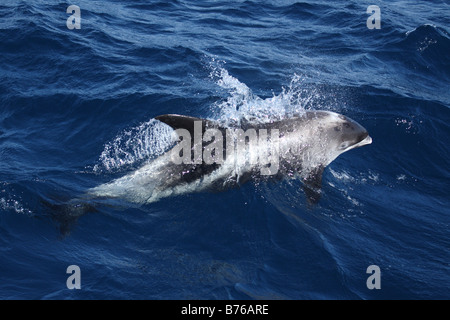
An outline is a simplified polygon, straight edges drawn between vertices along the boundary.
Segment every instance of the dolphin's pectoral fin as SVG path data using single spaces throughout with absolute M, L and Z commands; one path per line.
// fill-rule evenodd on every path
M 94 205 L 89 203 L 84 203 L 77 201 L 70 201 L 62 203 L 52 202 L 42 199 L 41 202 L 49 211 L 48 213 L 52 220 L 56 222 L 59 227 L 60 235 L 63 237 L 67 236 L 76 224 L 79 218 L 84 215 L 88 213 L 93 213 L 98 211 Z
M 324 171 L 324 166 L 319 166 L 310 172 L 303 182 L 304 182 L 303 189 L 305 193 L 307 200 L 309 204 L 316 204 L 319 202 L 321 195 L 322 176 Z

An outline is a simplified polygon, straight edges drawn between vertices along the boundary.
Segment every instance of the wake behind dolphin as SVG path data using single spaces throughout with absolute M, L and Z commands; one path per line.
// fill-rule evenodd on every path
M 138 204 L 148 204 L 170 196 L 203 191 L 222 191 L 239 186 L 251 180 L 267 180 L 272 181 L 287 178 L 299 178 L 303 181 L 305 194 L 310 203 L 316 203 L 320 200 L 322 175 L 326 166 L 343 153 L 355 148 L 370 144 L 372 140 L 366 129 L 352 119 L 330 111 L 315 111 L 311 110 L 287 119 L 262 123 L 245 121 L 238 125 L 226 127 L 215 121 L 180 115 L 162 115 L 155 118 L 176 130 L 178 141 L 173 148 L 137 170 L 117 179 L 88 190 L 86 199 L 118 198 Z

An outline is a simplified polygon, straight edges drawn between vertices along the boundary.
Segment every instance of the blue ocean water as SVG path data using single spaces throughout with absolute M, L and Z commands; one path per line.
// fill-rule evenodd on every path
M 450 299 L 449 171 L 450 157 L 450 5 L 445 1 L 310 1 L 110 1 L 2 1 L 0 5 L 0 299 Z M 165 198 L 146 206 L 120 201 L 80 216 L 68 211 L 54 212 L 51 207 L 82 195 L 86 190 L 129 173 L 158 156 L 164 149 L 164 134 L 157 130 L 153 117 L 169 112 L 220 120 L 249 117 L 287 117 L 293 112 L 306 109 L 329 110 L 345 114 L 365 126 L 373 139 L 373 144 L 344 153 L 325 169 L 322 198 L 317 206 L 307 206 L 299 181 L 284 181 L 274 184 L 251 183 L 222 193 L 194 193 Z M 81 270 L 81 290 L 68 290 L 66 268 L 76 264 Z M 367 29 L 368 4 L 380 6 L 381 29 Z M 68 5 L 80 6 L 81 29 L 67 29 Z M 381 289 L 368 289 L 369 265 L 379 266 Z

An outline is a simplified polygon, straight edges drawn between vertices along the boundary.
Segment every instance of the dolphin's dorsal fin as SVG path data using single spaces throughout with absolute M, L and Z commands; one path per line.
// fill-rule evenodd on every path
M 319 201 L 321 196 L 321 192 L 322 178 L 324 170 L 324 166 L 318 166 L 312 170 L 304 180 L 303 190 L 304 190 L 307 200 L 311 204 L 317 204 Z
M 181 115 L 175 114 L 166 114 L 162 115 L 156 117 L 155 119 L 160 121 L 170 126 L 175 130 L 180 129 L 184 129 L 188 130 L 192 137 L 194 137 L 194 128 L 195 122 L 200 121 L 202 122 L 202 135 L 206 129 L 211 128 L 221 129 L 218 123 L 213 121 L 199 118 L 195 117 Z
M 223 136 L 224 136 L 226 128 L 220 127 L 219 122 L 193 117 L 174 114 L 166 114 L 155 117 L 155 119 L 160 121 L 168 125 L 174 130 L 181 129 L 187 130 L 191 136 L 191 146 L 193 150 L 197 146 L 199 142 L 202 143 L 204 134 L 207 129 L 217 129 L 221 131 Z M 185 168 L 182 170 L 182 177 L 183 181 L 188 183 L 199 179 L 212 172 L 218 168 L 221 165 L 217 163 L 208 164 L 203 161 L 201 163 L 189 164 L 184 164 Z M 195 122 L 201 122 L 201 134 L 200 141 L 196 141 L 196 129 Z M 202 153 L 204 150 L 205 146 L 202 146 Z M 224 156 L 225 159 L 226 152 Z

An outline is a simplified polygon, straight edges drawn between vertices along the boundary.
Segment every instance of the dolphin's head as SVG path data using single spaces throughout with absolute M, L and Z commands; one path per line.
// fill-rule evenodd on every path
M 311 148 L 309 154 L 314 156 L 308 159 L 313 159 L 310 164 L 313 166 L 320 164 L 325 166 L 329 164 L 341 154 L 355 148 L 370 144 L 372 139 L 366 129 L 355 121 L 347 117 L 337 113 L 328 111 L 307 111 L 303 119 L 307 119 L 310 140 L 307 145 Z M 302 121 L 299 130 L 304 130 L 305 125 Z M 313 137 L 316 139 L 311 139 Z
M 341 154 L 352 149 L 367 145 L 372 143 L 372 139 L 365 128 L 355 121 L 343 115 L 332 112 L 326 112 L 327 114 L 322 122 L 325 138 L 330 143 L 329 147 L 333 150 L 336 155 L 336 157 Z
M 366 129 L 359 124 L 355 121 L 343 115 L 336 114 L 332 115 L 334 119 L 337 115 L 337 119 L 329 123 L 328 131 L 328 135 L 337 143 L 335 147 L 339 154 L 355 148 L 370 144 L 372 143 L 372 139 Z

